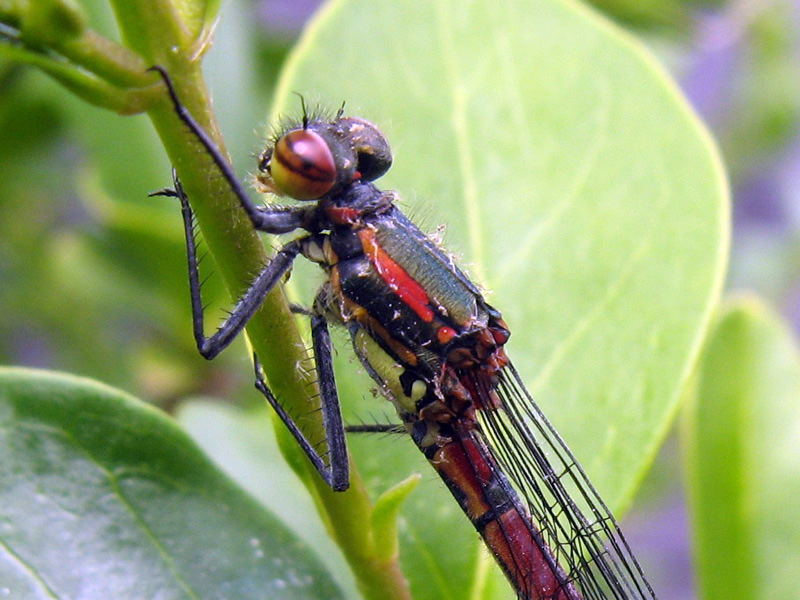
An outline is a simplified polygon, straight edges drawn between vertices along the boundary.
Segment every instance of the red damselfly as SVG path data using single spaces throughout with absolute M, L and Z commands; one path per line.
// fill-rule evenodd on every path
M 256 363 L 256 386 L 275 409 L 326 482 L 335 490 L 347 489 L 349 476 L 345 435 L 334 378 L 328 322 L 344 326 L 350 332 L 356 356 L 396 409 L 404 428 L 437 471 L 506 574 L 519 597 L 526 600 L 651 599 L 656 597 L 615 521 L 572 454 L 529 395 L 503 348 L 511 335 L 499 312 L 487 303 L 478 289 L 441 249 L 397 209 L 395 192 L 381 190 L 371 183 L 389 170 L 392 160 L 389 144 L 374 124 L 338 113 L 331 118 L 309 117 L 304 108 L 302 121 L 286 128 L 260 156 L 258 179 L 264 190 L 305 202 L 294 206 L 255 206 L 218 149 L 179 101 L 166 72 L 158 67 L 177 113 L 210 154 L 257 229 L 273 234 L 305 233 L 283 245 L 255 279 L 220 328 L 210 337 L 205 336 L 191 209 L 176 177 L 174 190 L 160 192 L 180 198 L 186 234 L 194 332 L 200 354 L 213 359 L 239 333 L 273 287 L 286 275 L 298 254 L 320 264 L 327 275 L 309 314 L 328 450 L 324 459 L 275 398 Z

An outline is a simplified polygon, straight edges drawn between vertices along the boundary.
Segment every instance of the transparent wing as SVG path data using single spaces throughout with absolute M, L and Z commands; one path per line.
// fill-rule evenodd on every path
M 497 463 L 520 494 L 544 540 L 554 555 L 557 562 L 586 599 L 656 599 L 655 594 L 612 515 L 559 435 L 532 399 L 513 366 L 509 364 L 503 371 L 497 391 L 502 400 L 504 410 L 481 410 L 480 423 L 496 455 Z

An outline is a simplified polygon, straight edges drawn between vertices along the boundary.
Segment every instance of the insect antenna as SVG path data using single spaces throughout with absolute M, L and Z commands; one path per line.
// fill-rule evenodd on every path
M 301 103 L 302 117 L 302 122 L 303 128 L 305 131 L 308 127 L 309 121 L 309 116 L 306 105 L 304 97 L 301 93 L 295 91 L 294 93 L 299 97 Z

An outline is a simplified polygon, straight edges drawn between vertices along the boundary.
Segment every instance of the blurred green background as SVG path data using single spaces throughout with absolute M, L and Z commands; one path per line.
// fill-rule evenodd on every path
M 252 391 L 247 353 L 240 346 L 210 364 L 198 356 L 192 340 L 180 218 L 175 205 L 146 195 L 170 183 L 170 166 L 146 116 L 122 118 L 79 101 L 37 70 L 0 61 L 0 363 L 51 368 L 96 378 L 172 410 L 180 399 L 200 395 L 246 403 L 262 403 Z M 735 203 L 733 245 L 728 288 L 755 292 L 784 315 L 797 335 L 800 326 L 800 1 L 764 1 L 596 0 L 595 6 L 645 42 L 669 69 L 720 144 L 729 171 Z M 224 4 L 213 48 L 204 63 L 218 118 L 240 176 L 252 170 L 265 128 L 273 86 L 287 52 L 318 4 L 312 1 L 236 0 Z M 623 526 L 662 598 L 695 598 L 690 541 L 677 442 L 671 438 Z M 113 21 L 103 1 L 87 2 L 93 27 L 115 38 Z M 211 276 L 204 296 L 218 312 L 228 304 L 220 280 Z

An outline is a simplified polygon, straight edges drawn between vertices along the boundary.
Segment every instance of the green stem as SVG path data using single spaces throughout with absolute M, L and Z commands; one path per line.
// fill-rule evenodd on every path
M 133 88 L 146 86 L 149 78 L 143 73 L 148 66 L 139 55 L 91 30 L 86 30 L 80 37 L 64 42 L 57 49 L 63 56 L 89 70 L 110 84 L 122 88 Z
M 134 114 L 142 111 L 147 103 L 146 95 L 136 92 L 129 92 L 112 86 L 88 72 L 80 69 L 71 64 L 19 46 L 0 44 L 0 54 L 10 60 L 35 66 L 41 69 L 81 98 L 91 104 L 123 114 Z

